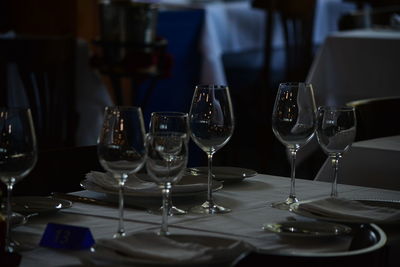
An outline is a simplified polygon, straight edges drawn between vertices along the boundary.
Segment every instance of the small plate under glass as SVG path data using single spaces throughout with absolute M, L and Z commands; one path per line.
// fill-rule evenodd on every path
M 67 200 L 48 197 L 36 196 L 16 196 L 18 197 L 13 197 L 11 202 L 12 204 L 12 210 L 19 213 L 24 214 L 22 215 L 40 214 L 56 212 L 62 209 L 69 208 L 72 206 L 72 202 Z
M 263 230 L 275 233 L 283 236 L 304 237 L 330 237 L 344 235 L 348 234 L 352 231 L 351 227 L 345 225 L 333 223 L 324 222 L 316 221 L 284 221 L 286 222 L 269 223 L 263 224 Z
M 223 181 L 226 183 L 235 182 L 239 182 L 245 179 L 246 178 L 252 177 L 258 174 L 256 171 L 249 169 L 235 167 L 219 166 L 214 166 L 216 167 L 212 167 L 212 172 L 214 176 L 214 180 Z M 203 166 L 205 167 L 197 167 L 189 168 L 187 169 L 187 173 L 191 175 L 207 175 L 208 173 L 208 167 Z

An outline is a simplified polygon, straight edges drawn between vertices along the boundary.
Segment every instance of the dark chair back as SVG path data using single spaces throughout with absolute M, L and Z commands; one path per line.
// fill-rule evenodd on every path
M 278 13 L 283 27 L 285 41 L 286 71 L 286 80 L 300 81 L 305 80 L 309 68 L 312 62 L 313 52 L 313 38 L 314 20 L 316 1 L 314 0 L 254 0 L 253 7 L 262 8 L 267 12 L 266 29 L 264 65 L 264 75 L 270 75 L 272 48 L 272 40 L 274 25 L 273 15 Z
M 377 98 L 358 100 L 347 103 L 347 105 L 355 107 L 356 111 L 357 124 L 355 141 L 358 141 L 376 138 L 388 136 L 399 135 L 400 131 L 399 117 L 400 113 L 400 96 L 398 97 Z
M 47 148 L 65 146 L 72 146 L 74 142 L 78 119 L 77 113 L 75 109 L 75 40 L 71 37 L 17 37 L 10 39 L 0 39 L 0 68 L 3 79 L 0 88 L 2 105 L 9 106 L 16 105 L 8 102 L 8 95 L 10 92 L 7 83 L 7 69 L 10 64 L 15 64 L 17 68 L 17 74 L 21 79 L 28 102 L 28 106 L 31 108 L 35 125 L 39 146 L 41 148 Z

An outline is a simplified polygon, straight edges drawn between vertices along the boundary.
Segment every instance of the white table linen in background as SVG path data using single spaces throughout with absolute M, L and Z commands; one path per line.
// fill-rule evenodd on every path
M 389 189 L 394 190 L 400 190 L 400 135 L 367 140 L 354 143 L 348 152 L 345 153 L 339 164 L 339 174 L 338 183 L 372 187 Z M 331 161 L 327 159 L 314 179 L 318 181 L 332 181 L 332 171 Z
M 214 194 L 217 202 L 221 203 L 233 209 L 231 213 L 219 215 L 206 215 L 190 214 L 183 216 L 175 216 L 169 218 L 171 233 L 182 234 L 211 235 L 239 239 L 245 241 L 258 248 L 279 253 L 291 253 L 339 251 L 348 247 L 350 238 L 337 238 L 329 241 L 308 239 L 295 241 L 282 239 L 276 235 L 262 230 L 262 224 L 272 222 L 285 221 L 289 217 L 293 217 L 299 220 L 311 220 L 286 211 L 271 208 L 270 203 L 285 199 L 289 193 L 290 182 L 288 178 L 265 175 L 257 175 L 242 182 L 229 185 Z M 13 232 L 13 236 L 16 240 L 28 245 L 35 247 L 38 243 L 48 222 L 59 223 L 89 227 L 95 239 L 111 238 L 117 227 L 118 213 L 117 208 L 85 204 L 75 202 L 73 206 L 52 215 L 32 217 L 27 224 L 16 228 Z M 79 252 L 51 249 L 37 247 L 31 250 L 24 251 L 21 266 L 53 266 L 70 265 L 79 263 Z M 151 214 L 145 211 L 126 208 L 125 215 L 125 227 L 128 234 L 145 231 L 158 231 L 162 216 L 155 214 Z M 400 192 L 394 191 L 344 185 L 340 185 L 339 189 L 342 197 L 357 199 L 376 198 L 400 201 Z M 298 179 L 296 184 L 298 197 L 302 200 L 327 197 L 330 191 L 330 183 Z M 92 192 L 82 191 L 78 193 L 85 195 Z
M 253 8 L 250 0 L 236 1 L 202 1 L 180 0 L 160 0 L 159 4 L 171 4 L 183 7 L 200 8 L 205 10 L 205 20 L 203 26 L 202 35 L 199 47 L 203 57 L 202 61 L 200 83 L 203 84 L 227 84 L 227 81 L 222 60 L 223 55 L 229 53 L 237 53 L 249 51 L 263 51 L 265 34 L 265 20 L 266 14 L 264 10 Z M 317 0 L 316 7 L 314 25 L 314 42 L 317 46 L 322 43 L 330 32 L 337 31 L 337 21 L 343 13 L 348 12 L 355 9 L 355 5 L 351 3 L 345 3 L 341 0 Z M 273 48 L 282 48 L 284 43 L 282 26 L 278 17 L 274 16 Z
M 400 89 L 398 85 L 400 82 L 399 67 L 400 57 L 400 31 L 366 29 L 340 32 L 333 34 L 327 38 L 314 61 L 307 79 L 314 87 L 314 91 L 317 105 L 343 105 L 348 102 L 361 99 L 381 97 L 396 96 L 400 96 Z

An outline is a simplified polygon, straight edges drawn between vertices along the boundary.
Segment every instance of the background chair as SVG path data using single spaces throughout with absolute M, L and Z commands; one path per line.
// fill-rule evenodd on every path
M 59 147 L 73 146 L 75 141 L 75 133 L 78 122 L 78 116 L 75 108 L 75 39 L 67 36 L 57 37 L 47 37 L 17 36 L 16 38 L 6 39 L 0 39 L 0 62 L 1 78 L 0 91 L 1 95 L 0 99 L 2 106 L 25 106 L 31 108 L 35 125 L 39 147 L 43 149 Z M 11 75 L 8 70 L 11 65 L 16 66 L 14 76 L 22 81 L 22 90 L 19 92 L 11 83 Z
M 355 142 L 363 140 L 396 135 L 400 134 L 400 124 L 398 123 L 399 117 L 400 97 L 388 97 L 386 98 L 378 98 L 358 100 L 347 103 L 348 106 L 355 107 L 356 111 L 357 125 Z
M 258 0 L 253 0 L 253 7 L 265 9 L 267 16 L 265 31 L 264 62 L 264 77 L 268 79 L 270 74 L 271 60 L 273 51 L 272 40 L 274 25 L 273 15 L 277 14 L 281 22 L 284 35 L 285 45 L 285 56 L 286 64 L 285 69 L 286 75 L 286 79 L 304 81 L 312 61 L 313 53 L 313 41 L 314 19 L 316 5 L 315 0 L 288 0 L 284 1 L 270 0 L 266 1 Z
M 264 168 L 259 171 L 266 173 L 285 176 L 289 176 L 289 165 L 287 160 L 285 148 L 279 142 L 272 134 L 271 121 L 272 108 L 274 103 L 275 97 L 279 82 L 286 81 L 304 81 L 305 79 L 313 58 L 313 36 L 315 8 L 316 4 L 315 0 L 252 0 L 253 7 L 265 10 L 266 16 L 264 54 L 264 60 L 259 84 L 255 93 L 256 114 L 263 117 L 263 123 L 258 123 L 256 131 L 257 139 L 260 143 L 257 147 L 257 157 L 262 161 L 258 164 Z M 273 32 L 275 21 L 275 16 L 278 16 L 282 26 L 284 41 L 284 54 L 285 62 L 282 69 L 278 74 L 272 67 L 272 59 L 276 51 L 273 45 Z M 308 178 L 310 175 L 306 173 L 303 177 Z

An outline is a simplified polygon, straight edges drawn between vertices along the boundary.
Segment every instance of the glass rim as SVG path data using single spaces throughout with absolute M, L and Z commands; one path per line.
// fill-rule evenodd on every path
M 312 86 L 312 83 L 304 82 L 281 82 L 280 81 L 279 86 L 298 86 L 300 84 L 304 84 L 306 86 Z
M 196 85 L 196 88 L 207 89 L 225 89 L 230 87 L 228 85 L 216 84 L 199 84 L 201 85 Z
M 188 113 L 183 112 L 167 111 L 156 111 L 151 113 L 151 117 L 153 117 L 153 115 L 158 115 L 162 117 L 174 117 L 172 116 L 179 117 L 177 116 L 184 117 L 188 117 Z
M 16 111 L 31 111 L 31 108 L 29 107 L 14 107 L 0 106 L 0 110 L 5 111 L 5 110 Z
M 125 110 L 133 109 L 137 110 L 141 110 L 141 107 L 137 106 L 133 106 L 121 105 L 122 106 L 117 105 L 115 106 L 106 106 L 105 109 L 110 109 Z
M 332 105 L 334 106 L 320 106 L 319 105 L 318 110 L 335 111 L 354 111 L 355 109 L 354 107 L 350 106 L 336 106 Z

